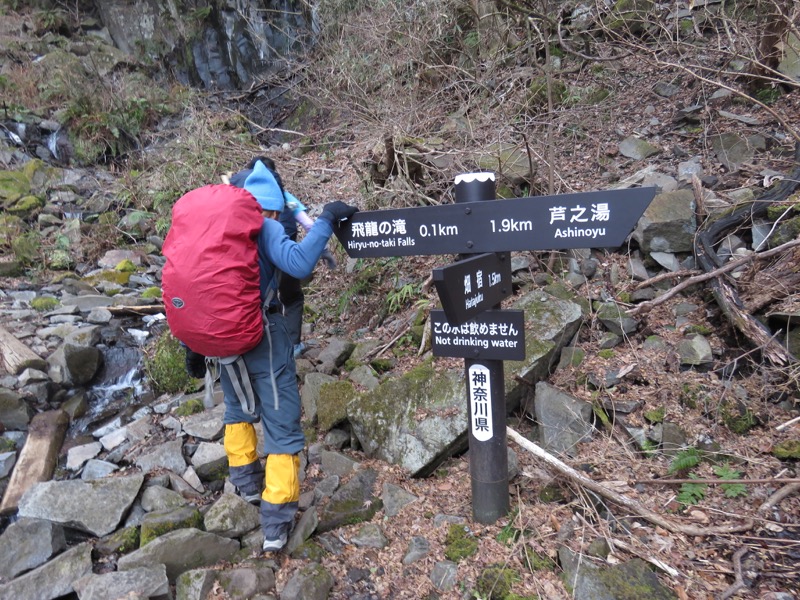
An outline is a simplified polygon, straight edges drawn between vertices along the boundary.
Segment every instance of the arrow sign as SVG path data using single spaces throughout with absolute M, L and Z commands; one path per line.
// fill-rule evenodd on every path
M 510 256 L 506 253 L 487 253 L 465 259 L 445 267 L 433 269 L 432 277 L 448 321 L 453 325 L 460 325 L 486 310 L 491 308 L 512 294 L 512 277 Z
M 422 207 L 359 212 L 335 228 L 335 233 L 349 256 L 354 258 L 534 250 L 551 250 L 571 248 L 613 248 L 622 245 L 655 195 L 656 187 L 638 188 L 464 203 Z

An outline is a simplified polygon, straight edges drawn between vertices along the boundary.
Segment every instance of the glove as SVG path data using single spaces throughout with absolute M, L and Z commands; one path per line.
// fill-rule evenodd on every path
M 186 370 L 189 375 L 194 378 L 204 378 L 206 370 L 205 360 L 205 356 L 192 351 L 186 346 L 186 355 L 185 360 Z
M 330 270 L 335 269 L 337 265 L 337 261 L 331 251 L 326 248 L 321 254 L 320 258 Z
M 323 208 L 323 211 L 319 218 L 327 220 L 329 223 L 333 224 L 349 218 L 359 210 L 355 207 L 351 206 L 341 201 L 335 201 L 327 203 Z

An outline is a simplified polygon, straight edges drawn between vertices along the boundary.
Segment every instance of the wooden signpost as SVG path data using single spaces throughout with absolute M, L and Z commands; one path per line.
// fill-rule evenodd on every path
M 434 356 L 464 358 L 468 402 L 470 466 L 473 520 L 489 525 L 508 513 L 509 506 L 505 395 L 503 361 L 525 359 L 524 311 L 500 309 L 500 302 L 512 294 L 510 251 L 618 247 L 622 245 L 655 195 L 655 188 L 639 188 L 500 200 L 495 200 L 494 173 L 461 174 L 455 178 L 455 204 L 360 212 L 334 229 L 350 258 L 448 254 L 460 255 L 456 263 L 433 270 L 433 278 L 443 309 L 431 311 L 432 349 Z

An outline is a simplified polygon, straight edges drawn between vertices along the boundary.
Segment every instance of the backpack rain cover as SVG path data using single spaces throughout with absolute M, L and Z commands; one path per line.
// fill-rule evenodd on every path
M 257 240 L 263 221 L 260 205 L 248 191 L 229 185 L 208 185 L 188 192 L 177 201 L 172 210 L 172 223 L 162 248 L 166 261 L 162 273 L 162 294 L 168 323 L 173 335 L 193 351 L 206 356 L 221 357 L 243 354 L 257 345 L 263 334 Z

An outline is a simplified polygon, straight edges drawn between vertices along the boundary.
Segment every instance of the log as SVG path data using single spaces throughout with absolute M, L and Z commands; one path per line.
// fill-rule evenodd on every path
M 39 356 L 10 332 L 0 325 L 0 364 L 9 374 L 16 375 L 27 368 L 34 368 L 43 371 L 47 371 L 47 362 Z
M 29 425 L 28 437 L 13 471 L 7 488 L 0 504 L 0 515 L 6 515 L 14 513 L 18 508 L 19 502 L 25 492 L 35 484 L 50 480 L 56 468 L 59 452 L 63 443 L 69 421 L 69 416 L 63 409 L 40 413 L 34 416 Z

